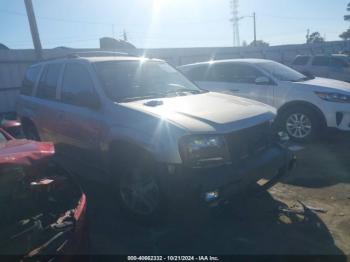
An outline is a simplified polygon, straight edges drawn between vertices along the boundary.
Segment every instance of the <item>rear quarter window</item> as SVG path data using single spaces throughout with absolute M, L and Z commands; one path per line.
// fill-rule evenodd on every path
M 36 82 L 40 72 L 41 68 L 41 66 L 33 66 L 28 69 L 24 78 L 22 82 L 22 85 L 20 89 L 20 94 L 25 95 L 31 96 Z
M 36 96 L 40 98 L 48 99 L 53 100 L 56 98 L 56 92 L 58 80 L 61 71 L 62 65 L 61 63 L 56 63 L 54 64 L 50 64 L 46 66 L 39 82 Z

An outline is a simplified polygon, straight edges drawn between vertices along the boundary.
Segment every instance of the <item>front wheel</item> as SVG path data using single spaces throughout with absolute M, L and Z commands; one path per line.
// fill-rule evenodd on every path
M 280 114 L 278 121 L 280 130 L 287 132 L 291 139 L 298 142 L 309 142 L 314 140 L 319 137 L 323 128 L 322 121 L 318 114 L 313 110 L 307 107 L 299 106 L 299 107 L 287 109 Z
M 114 169 L 114 173 L 119 177 L 115 188 L 120 205 L 124 212 L 136 219 L 145 222 L 152 222 L 161 218 L 164 212 L 164 203 L 165 201 L 158 178 L 156 174 L 156 169 L 151 161 L 147 161 L 138 159 L 134 159 L 133 161 L 129 160 L 124 161 L 117 169 Z

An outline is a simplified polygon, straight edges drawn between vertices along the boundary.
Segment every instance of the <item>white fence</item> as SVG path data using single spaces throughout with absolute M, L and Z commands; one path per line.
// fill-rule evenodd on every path
M 138 49 L 133 52 L 139 55 L 144 55 L 148 57 L 159 58 L 163 59 L 176 66 L 184 64 L 205 61 L 213 59 L 246 58 L 260 58 L 269 59 L 288 64 L 293 60 L 296 55 L 303 54 L 325 54 L 337 53 L 345 50 L 350 51 L 350 41 L 336 41 L 332 42 L 326 42 L 321 44 L 299 45 L 290 45 L 266 47 L 262 48 L 244 47 L 235 48 L 231 47 L 207 48 L 180 48 L 158 49 L 147 49 L 149 50 Z M 31 64 L 35 62 L 35 54 L 34 50 L 0 50 L 0 112 L 9 112 L 15 110 L 15 102 L 18 92 L 18 87 L 20 86 L 27 67 Z M 44 51 L 44 58 L 49 58 L 62 56 L 73 52 L 102 51 L 99 49 L 50 49 Z

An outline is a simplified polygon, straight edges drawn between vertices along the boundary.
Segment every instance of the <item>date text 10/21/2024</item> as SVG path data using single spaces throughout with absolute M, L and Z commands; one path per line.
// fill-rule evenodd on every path
M 129 261 L 220 261 L 219 257 L 215 256 L 209 256 L 206 255 L 202 256 L 128 256 L 127 259 Z

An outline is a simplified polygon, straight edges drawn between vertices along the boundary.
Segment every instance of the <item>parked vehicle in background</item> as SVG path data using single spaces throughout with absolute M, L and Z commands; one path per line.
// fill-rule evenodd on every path
M 82 251 L 86 240 L 85 212 L 86 206 L 86 198 L 84 194 L 68 172 L 54 162 L 52 158 L 55 152 L 53 143 L 31 141 L 23 139 L 17 140 L 3 129 L 15 124 L 4 122 L 0 131 L 0 250 L 0 254 L 5 254 L 22 256 L 26 259 L 41 260 L 41 255 L 47 255 L 46 259 L 50 261 L 58 255 L 76 254 Z M 69 261 L 69 257 L 64 257 L 65 261 Z
M 314 76 L 334 79 L 347 82 L 350 82 L 350 58 L 348 55 L 340 54 L 335 54 L 333 55 L 318 55 L 314 56 L 304 55 L 298 55 L 291 64 L 294 69 L 308 76 Z
M 28 69 L 18 104 L 18 114 L 24 126 L 24 132 L 28 137 L 53 140 L 64 157 L 78 166 L 80 174 L 84 174 L 84 178 L 109 184 L 117 194 L 116 198 L 126 212 L 137 218 L 148 219 L 158 218 L 170 204 L 189 202 L 212 204 L 227 200 L 229 196 L 240 191 L 265 176 L 270 176 L 271 180 L 266 186 L 270 186 L 286 173 L 294 160 L 292 154 L 285 148 L 279 144 L 278 138 L 271 133 L 271 123 L 275 116 L 275 108 L 246 99 L 208 92 L 200 89 L 175 69 L 162 60 L 128 56 L 94 57 L 69 57 L 35 64 Z
M 273 61 L 260 59 L 232 59 L 230 60 L 220 60 L 181 66 L 179 68 L 186 76 L 195 82 L 201 87 L 208 90 L 253 99 L 272 106 L 278 109 L 278 115 L 276 122 L 278 128 L 286 131 L 291 138 L 297 141 L 303 142 L 312 140 L 320 134 L 325 127 L 330 127 L 346 131 L 350 131 L 350 84 L 345 82 L 322 78 L 310 78 L 284 65 Z

